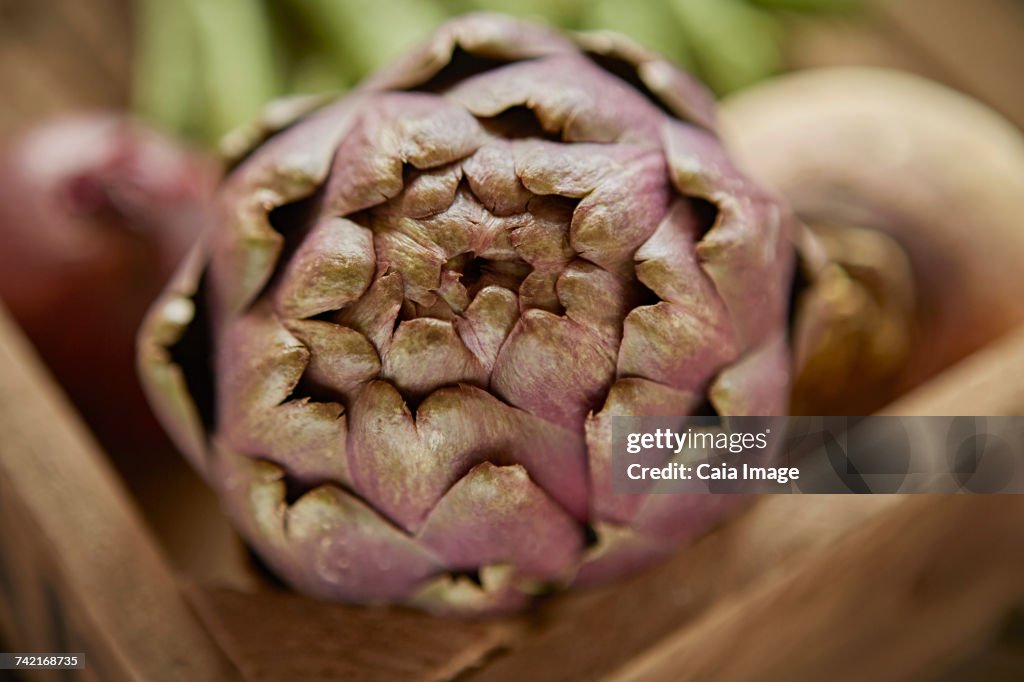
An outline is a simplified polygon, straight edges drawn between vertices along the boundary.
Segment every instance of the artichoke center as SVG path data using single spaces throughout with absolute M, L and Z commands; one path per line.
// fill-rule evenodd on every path
M 467 252 L 450 258 L 442 267 L 441 283 L 437 291 L 438 295 L 445 301 L 454 313 L 462 314 L 479 291 L 488 286 L 497 285 L 516 293 L 520 285 L 533 268 L 521 259 L 498 260 L 479 257 L 473 252 Z

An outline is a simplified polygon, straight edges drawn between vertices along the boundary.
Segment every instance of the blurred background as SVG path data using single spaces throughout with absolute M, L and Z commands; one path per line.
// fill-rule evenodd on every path
M 721 97 L 783 72 L 823 66 L 862 65 L 890 67 L 923 75 L 980 99 L 1019 127 L 1024 127 L 1024 0 L 569 0 L 5 0 L 0 0 L 0 148 L 37 124 L 74 111 L 129 112 L 173 139 L 185 140 L 190 157 L 181 161 L 184 177 L 215 178 L 217 141 L 228 131 L 253 119 L 267 100 L 295 93 L 341 92 L 430 33 L 444 18 L 469 11 L 498 11 L 545 21 L 573 30 L 618 30 L 661 52 L 699 76 Z M 131 335 L 146 307 L 184 246 L 159 246 L 154 281 L 139 285 L 137 300 L 115 313 L 123 319 L 124 338 L 101 338 L 118 359 L 83 374 L 83 349 L 79 340 L 14 313 L 99 439 L 172 559 L 195 575 L 214 576 L 223 556 L 206 551 L 231 533 L 222 523 L 200 524 L 211 537 L 197 538 L 181 515 L 216 519 L 215 502 L 180 460 L 148 416 L 139 416 L 139 433 L 125 433 L 123 408 L 112 409 L 108 398 L 113 386 L 133 393 L 138 410 L 147 409 L 132 379 Z M 181 200 L 201 202 L 204 188 L 185 184 L 157 197 L 180 213 Z M 1019 657 L 1024 637 L 1019 617 L 1007 629 L 997 654 Z M 112 286 L 141 282 L 139 272 L 104 262 Z M 1001 658 L 971 662 L 948 679 L 979 679 L 986 666 L 1001 666 Z M 186 511 L 177 504 L 186 489 L 194 502 Z M 122 245 L 126 259 L 137 258 L 137 245 Z M 28 301 L 23 310 L 38 308 L 51 317 L 41 302 Z M 149 216 L 158 230 L 167 229 L 162 216 Z M 86 269 L 74 288 L 100 271 Z M 16 308 L 14 297 L 0 290 L 9 308 Z M 8 187 L 0 202 L 17 195 Z M 0 166 L 0 191 L 7 184 Z
M 36 2 L 0 0 L 0 82 L 7 102 L 0 113 L 0 135 L 70 108 L 130 108 L 167 130 L 208 145 L 232 127 L 253 117 L 265 100 L 290 93 L 342 90 L 425 35 L 442 19 L 465 11 L 492 10 L 546 20 L 570 29 L 613 29 L 626 33 L 694 71 L 721 96 L 781 71 L 823 65 L 856 64 L 884 65 L 914 71 L 948 83 L 987 102 L 1019 125 L 1024 124 L 1024 91 L 1019 86 L 1024 38 L 1024 3 L 1019 0 L 632 0 L 319 0 L 40 0 Z

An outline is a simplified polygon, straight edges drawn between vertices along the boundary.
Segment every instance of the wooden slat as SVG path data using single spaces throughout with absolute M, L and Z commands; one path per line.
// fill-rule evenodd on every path
M 13 639 L 9 644 L 37 650 L 60 650 L 65 646 L 81 646 L 103 680 L 232 680 L 237 675 L 189 609 L 167 565 L 95 444 L 7 316 L 0 309 L 0 493 L 4 498 L 5 532 L 14 524 L 17 534 L 0 536 L 0 562 L 21 567 L 7 572 L 13 592 L 20 598 L 43 600 L 25 611 L 45 620 L 47 608 L 61 612 L 34 629 L 32 641 Z M 23 581 L 32 575 L 37 582 Z
M 464 621 L 436 618 L 406 609 L 358 607 L 325 603 L 283 591 L 245 593 L 230 589 L 197 587 L 191 592 L 194 604 L 216 638 L 239 666 L 247 682 L 276 682 L 280 681 L 329 682 L 354 679 L 363 682 L 438 682 L 453 678 L 462 671 L 483 664 L 492 653 L 512 644 L 522 628 L 518 621 Z
M 974 682 L 1005 682 L 1009 680 L 1024 680 L 1024 609 L 1007 623 L 1003 634 L 994 646 L 967 659 L 938 678 L 934 682 L 959 682 L 963 680 Z
M 921 496 L 908 500 L 892 512 L 863 527 L 831 549 L 797 565 L 792 572 L 758 583 L 754 588 L 722 600 L 711 613 L 682 629 L 609 677 L 612 682 L 678 682 L 688 680 L 720 679 L 733 681 L 790 680 L 895 680 L 928 679 L 976 650 L 991 637 L 1012 606 L 1024 598 L 1024 496 Z
M 885 408 L 882 414 L 895 415 L 939 415 L 1024 416 L 1024 328 L 1020 328 L 997 340 Z

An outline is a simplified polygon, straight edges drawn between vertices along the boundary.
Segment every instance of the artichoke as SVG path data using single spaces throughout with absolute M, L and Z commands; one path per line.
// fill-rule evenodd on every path
M 718 522 L 737 498 L 675 495 L 617 495 L 611 489 L 611 426 L 615 415 L 783 415 L 789 378 L 786 320 L 793 265 L 790 216 L 784 206 L 738 173 L 715 137 L 711 98 L 699 84 L 662 59 L 615 34 L 570 36 L 496 15 L 471 15 L 446 24 L 424 45 L 338 101 L 282 103 L 230 143 L 239 158 L 220 189 L 217 224 L 155 304 L 140 334 L 139 359 L 143 381 L 158 414 L 258 554 L 284 581 L 313 596 L 355 602 L 400 602 L 447 613 L 507 612 L 554 588 L 602 582 L 649 564 Z

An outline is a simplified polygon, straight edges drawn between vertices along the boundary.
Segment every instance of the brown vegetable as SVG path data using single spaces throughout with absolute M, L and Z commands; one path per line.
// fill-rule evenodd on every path
M 1017 129 L 980 103 L 938 84 L 900 72 L 861 68 L 839 68 L 805 72 L 773 80 L 725 101 L 721 114 L 726 141 L 747 171 L 785 196 L 817 239 L 817 255 L 805 247 L 805 273 L 811 284 L 798 300 L 796 328 L 797 361 L 801 369 L 794 392 L 793 410 L 798 413 L 869 412 L 1024 320 L 1024 138 Z

